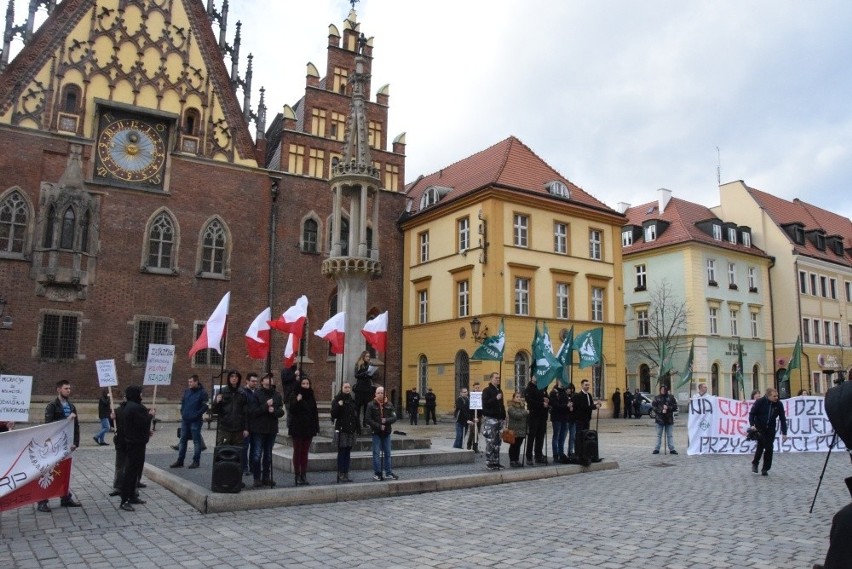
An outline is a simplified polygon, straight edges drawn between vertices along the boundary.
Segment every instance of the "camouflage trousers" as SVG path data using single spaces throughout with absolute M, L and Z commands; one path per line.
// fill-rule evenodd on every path
M 486 441 L 485 457 L 487 466 L 499 464 L 499 458 L 501 443 L 502 443 L 501 436 L 503 421 L 494 418 L 486 417 L 483 423 L 482 434 Z

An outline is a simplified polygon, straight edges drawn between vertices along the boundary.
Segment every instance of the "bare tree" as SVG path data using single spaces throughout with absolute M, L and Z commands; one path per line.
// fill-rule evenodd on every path
M 686 345 L 686 339 L 685 335 L 689 316 L 689 310 L 684 300 L 674 294 L 671 284 L 665 278 L 659 285 L 649 291 L 648 327 L 647 336 L 639 338 L 638 352 L 657 366 L 657 384 L 664 382 L 671 388 L 670 377 L 674 372 L 672 368 L 672 359 L 677 350 Z

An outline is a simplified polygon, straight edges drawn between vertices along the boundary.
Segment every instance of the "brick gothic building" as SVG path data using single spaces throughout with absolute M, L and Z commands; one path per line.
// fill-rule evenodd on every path
M 4 316 L 13 318 L 0 337 L 0 363 L 5 373 L 34 376 L 33 396 L 52 396 L 56 379 L 72 379 L 78 399 L 98 394 L 95 360 L 115 359 L 121 387 L 142 381 L 149 343 L 175 344 L 177 352 L 171 386 L 157 392 L 168 398 L 179 397 L 187 375 L 197 372 L 208 385 L 223 363 L 217 353 L 206 349 L 190 360 L 185 354 L 220 298 L 231 290 L 226 366 L 243 370 L 279 369 L 283 342 L 275 336 L 270 362 L 248 360 L 242 337 L 254 317 L 267 305 L 278 314 L 304 292 L 311 299 L 310 331 L 322 324 L 334 295 L 333 285 L 319 273 L 325 241 L 314 239 L 316 254 L 309 245 L 312 218 L 324 228 L 331 198 L 325 174 L 312 176 L 306 167 L 321 145 L 328 165 L 334 150 L 335 131 L 316 137 L 296 113 L 285 114 L 272 148 L 304 139 L 305 170 L 298 172 L 273 158 L 268 168 L 263 98 L 252 113 L 250 70 L 239 78 L 239 29 L 232 45 L 226 44 L 227 6 L 216 12 L 213 1 L 189 0 L 66 0 L 48 8 L 48 19 L 35 31 L 30 17 L 24 26 L 13 26 L 14 13 L 8 9 L 6 39 L 20 33 L 26 45 L 11 62 L 7 40 L 0 61 L 0 292 Z M 314 90 L 329 113 L 346 112 L 346 96 L 309 76 L 306 96 L 294 109 L 312 114 Z M 393 310 L 399 287 L 394 261 L 382 259 L 390 270 L 370 287 L 376 311 Z M 381 221 L 384 253 L 395 255 L 393 227 L 401 202 L 386 199 Z M 312 362 L 319 377 L 332 373 L 322 341 L 309 340 L 304 362 Z M 335 77 L 348 71 L 347 47 L 329 46 Z M 402 176 L 402 153 L 376 153 L 378 159 Z M 375 104 L 376 123 L 386 124 L 387 97 Z M 234 61 L 229 76 L 222 56 L 227 51 Z M 221 26 L 219 42 L 213 34 L 211 19 Z M 233 85 L 246 92 L 241 108 Z M 249 126 L 253 120 L 257 129 L 254 141 Z M 351 33 L 358 31 L 351 13 Z M 320 395 L 330 395 L 321 381 Z

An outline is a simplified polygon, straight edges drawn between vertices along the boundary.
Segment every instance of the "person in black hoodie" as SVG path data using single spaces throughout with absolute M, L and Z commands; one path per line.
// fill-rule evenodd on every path
M 356 382 L 353 388 L 356 403 L 358 408 L 359 416 L 363 413 L 362 426 L 367 427 L 367 406 L 373 397 L 373 392 L 372 377 L 369 371 L 371 354 L 366 350 L 362 352 L 356 365 L 354 374 Z
M 545 391 L 538 389 L 533 370 L 530 379 L 524 391 L 524 397 L 529 411 L 526 456 L 527 465 L 533 465 L 533 452 L 535 452 L 535 464 L 547 464 L 547 460 L 544 455 L 543 448 L 546 436 L 546 430 L 549 408 L 549 401 Z
M 300 387 L 292 394 L 289 409 L 292 419 L 289 429 L 289 433 L 292 438 L 293 450 L 293 455 L 292 459 L 296 486 L 309 485 L 306 476 L 309 448 L 313 437 L 320 433 L 317 403 L 311 385 L 310 379 L 306 376 L 301 379 Z
M 255 397 L 250 400 L 249 415 L 249 430 L 253 438 L 252 445 L 251 469 L 254 479 L 254 486 L 259 487 L 263 485 L 273 486 L 274 482 L 271 475 L 272 467 L 272 451 L 279 428 L 278 421 L 284 414 L 282 396 L 276 392 L 272 380 L 272 373 L 266 373 L 261 379 L 261 385 L 256 392 Z
M 111 407 L 111 402 L 108 388 L 103 388 L 98 403 L 98 415 L 101 427 L 98 433 L 93 437 L 96 444 L 103 446 L 109 445 L 104 438 L 110 429 Z
M 483 430 L 483 436 L 486 441 L 486 448 L 485 457 L 488 470 L 498 470 L 504 467 L 499 461 L 501 442 L 501 433 L 506 414 L 504 397 L 500 386 L 501 378 L 499 372 L 492 372 L 488 384 L 482 393 L 482 412 L 484 417 Z
M 560 381 L 557 381 L 549 396 L 549 404 L 551 411 L 551 420 L 553 432 L 552 439 L 552 454 L 554 462 L 558 461 L 567 464 L 568 458 L 564 449 L 565 441 L 568 434 L 568 419 L 570 398 L 567 391 Z
M 763 396 L 752 405 L 749 415 L 750 430 L 756 429 L 759 435 L 755 453 L 752 463 L 752 472 L 757 474 L 759 465 L 762 455 L 763 459 L 762 475 L 766 476 L 772 465 L 774 441 L 776 436 L 777 423 L 780 423 L 783 439 L 787 441 L 787 423 L 783 405 L 779 400 L 778 390 L 769 387 Z
M 218 418 L 217 438 L 216 445 L 242 445 L 244 440 L 248 435 L 248 415 L 247 398 L 244 392 L 240 387 L 242 376 L 238 371 L 233 370 L 228 373 L 227 385 L 223 386 L 216 396 L 212 409 Z
M 122 481 L 120 510 L 129 511 L 134 511 L 133 504 L 142 504 L 146 502 L 137 498 L 137 484 L 144 466 L 146 446 L 151 434 L 151 423 L 155 413 L 154 409 L 149 410 L 142 404 L 141 393 L 141 388 L 136 386 L 129 386 L 125 392 L 126 402 L 119 409 L 116 415 L 117 431 L 117 436 L 121 438 L 121 443 L 124 448 L 125 456 L 124 472 Z
M 340 391 L 335 397 L 332 402 L 330 411 L 331 417 L 334 422 L 334 440 L 338 449 L 337 462 L 337 482 L 352 482 L 348 475 L 351 462 L 351 450 L 354 445 L 357 435 L 361 435 L 361 428 L 356 404 L 352 396 L 352 390 L 350 382 L 344 382 Z

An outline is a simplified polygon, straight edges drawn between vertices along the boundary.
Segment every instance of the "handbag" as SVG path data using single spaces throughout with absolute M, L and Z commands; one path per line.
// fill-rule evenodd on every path
M 515 432 L 507 428 L 503 428 L 501 435 L 502 441 L 508 444 L 515 444 Z

